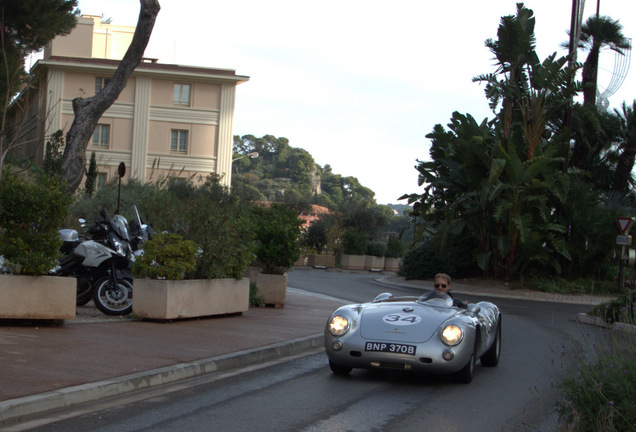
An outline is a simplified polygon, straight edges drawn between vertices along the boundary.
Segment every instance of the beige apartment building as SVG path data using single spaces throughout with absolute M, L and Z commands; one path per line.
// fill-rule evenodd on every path
M 127 165 L 127 174 L 142 181 L 152 181 L 166 177 L 197 178 L 213 172 L 221 176 L 223 184 L 230 186 L 231 176 L 235 91 L 238 84 L 248 81 L 249 77 L 237 75 L 233 70 L 163 64 L 154 59 L 144 59 L 136 69 L 118 99 L 99 120 L 87 149 L 87 165 L 92 151 L 96 154 L 100 184 L 117 176 L 117 168 L 121 161 Z M 22 139 L 32 142 L 28 147 L 31 155 L 38 161 L 43 157 L 45 145 L 51 134 L 58 130 L 68 132 L 74 117 L 71 100 L 78 97 L 89 97 L 99 92 L 112 76 L 131 41 L 135 28 L 128 26 L 116 26 L 95 16 L 84 16 L 79 18 L 76 28 L 68 35 L 55 38 L 46 48 L 42 59 L 35 64 L 33 70 L 39 77 L 36 85 L 21 95 L 25 119 L 19 133 Z

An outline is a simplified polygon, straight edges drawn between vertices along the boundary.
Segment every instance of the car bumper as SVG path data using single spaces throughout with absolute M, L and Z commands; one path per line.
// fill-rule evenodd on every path
M 375 352 L 365 351 L 366 340 L 357 337 L 351 338 L 342 337 L 338 338 L 326 333 L 325 338 L 325 351 L 330 361 L 346 367 L 368 369 L 394 369 L 439 374 L 445 374 L 457 372 L 467 364 L 473 351 L 469 342 L 465 340 L 460 345 L 453 347 L 448 347 L 438 340 L 432 340 L 422 344 L 416 344 L 416 351 L 414 355 L 382 352 Z

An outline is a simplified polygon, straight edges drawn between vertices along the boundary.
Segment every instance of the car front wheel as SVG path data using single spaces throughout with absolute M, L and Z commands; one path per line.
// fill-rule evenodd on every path
M 454 374 L 455 381 L 459 383 L 466 383 L 466 384 L 471 382 L 474 376 L 475 367 L 476 363 L 476 356 L 475 352 L 473 352 L 467 364 L 459 371 Z
M 490 348 L 482 355 L 481 360 L 481 365 L 488 367 L 492 367 L 497 366 L 500 358 L 501 344 L 501 321 L 499 320 L 497 324 L 495 339 L 492 344 Z
M 329 363 L 329 366 L 332 372 L 336 375 L 341 376 L 345 376 L 349 374 L 352 370 L 352 368 L 350 367 L 343 366 L 333 362 L 330 359 Z

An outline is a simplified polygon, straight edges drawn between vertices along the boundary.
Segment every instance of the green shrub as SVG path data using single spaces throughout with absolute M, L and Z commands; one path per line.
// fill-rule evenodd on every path
M 371 256 L 377 257 L 381 257 L 385 256 L 386 250 L 386 246 L 384 243 L 380 242 L 367 242 L 365 250 L 365 254 Z
M 55 264 L 62 242 L 57 231 L 67 212 L 72 197 L 65 191 L 65 185 L 54 178 L 41 173 L 35 173 L 34 178 L 18 177 L 6 170 L 0 182 L 0 255 L 4 256 L 7 265 L 15 274 L 34 275 L 45 275 Z
M 254 243 L 249 214 L 250 205 L 241 202 L 230 195 L 227 189 L 220 184 L 218 176 L 210 175 L 200 186 L 194 186 L 189 183 L 176 183 L 169 185 L 168 193 L 178 199 L 161 211 L 169 215 L 167 230 L 180 233 L 187 239 L 194 241 L 201 247 L 202 251 L 197 262 L 195 277 L 201 279 L 235 278 L 239 280 L 254 258 Z
M 164 189 L 160 189 L 156 184 L 143 184 L 134 178 L 121 185 L 120 211 L 130 222 L 135 215 L 131 212 L 132 205 L 136 205 L 144 222 L 151 223 L 155 231 L 163 231 L 178 232 L 173 229 L 172 222 L 175 217 L 179 217 L 182 213 L 177 196 Z M 99 213 L 102 208 L 106 209 L 109 215 L 113 215 L 117 209 L 118 189 L 117 182 L 109 182 L 100 190 L 94 193 L 92 197 L 85 194 L 77 194 L 69 210 L 69 216 L 63 226 L 67 227 L 74 226 L 78 218 L 85 218 L 90 226 L 95 220 L 100 219 Z
M 472 251 L 473 247 L 468 244 L 452 244 L 446 247 L 441 253 L 436 250 L 430 241 L 424 241 L 416 248 L 412 250 L 404 257 L 400 271 L 400 275 L 408 279 L 419 279 L 421 280 L 433 278 L 435 274 L 441 272 L 449 274 L 452 278 L 461 278 L 474 276 L 482 274 L 480 270 L 477 266 L 473 258 Z
M 418 280 L 433 279 L 434 275 L 442 271 L 442 262 L 436 255 L 431 244 L 428 240 L 409 252 L 403 259 L 399 274 L 407 279 L 418 279 Z
M 196 277 L 202 279 L 232 278 L 241 279 L 245 271 L 253 260 L 253 253 L 254 245 L 247 208 L 237 203 L 219 203 L 204 197 L 191 200 L 185 209 L 183 223 L 181 227 L 184 237 L 197 242 L 202 250 L 195 273 Z
M 177 234 L 165 233 L 157 233 L 151 239 L 144 243 L 144 251 L 143 255 L 134 261 L 132 270 L 135 277 L 142 278 L 180 280 L 193 273 L 196 268 L 198 247 L 195 242 L 188 240 L 184 240 L 183 237 Z
M 403 255 L 405 247 L 404 243 L 396 236 L 390 236 L 387 242 L 385 255 L 386 257 L 395 258 L 401 257 Z
M 314 253 L 319 254 L 327 247 L 329 240 L 327 230 L 328 228 L 326 222 L 319 220 L 312 224 L 311 224 L 304 234 L 304 243 L 308 250 Z
M 365 233 L 354 228 L 348 228 L 345 232 L 343 238 L 343 245 L 344 253 L 350 255 L 363 255 L 366 253 L 367 237 Z
M 344 230 L 341 225 L 338 215 L 332 214 L 323 214 L 319 219 L 310 225 L 308 229 L 303 231 L 303 246 L 305 253 L 328 254 L 339 255 L 343 249 L 342 237 L 344 236 Z
M 298 259 L 300 255 L 300 226 L 302 222 L 298 217 L 298 212 L 281 204 L 272 204 L 270 208 L 254 207 L 252 211 L 252 223 L 257 242 L 256 259 L 263 268 L 263 273 L 272 274 L 282 274 L 290 269 Z
M 250 307 L 259 306 L 264 303 L 263 302 L 263 296 L 259 295 L 258 290 L 257 286 L 256 288 L 256 283 L 250 283 L 249 300 L 249 305 Z
M 138 181 L 132 180 L 121 186 L 121 212 L 129 221 L 134 215 L 127 212 L 135 203 L 144 222 L 151 224 L 156 231 L 164 231 L 181 234 L 184 239 L 193 241 L 203 250 L 197 261 L 197 266 L 191 277 L 200 279 L 233 278 L 240 279 L 254 257 L 254 242 L 250 224 L 249 211 L 250 206 L 232 197 L 224 187 L 220 185 L 218 176 L 210 175 L 200 186 L 189 182 L 180 182 L 168 181 L 163 189 L 159 183 L 142 184 Z M 89 223 L 98 218 L 99 210 L 103 207 L 111 214 L 117 209 L 117 183 L 110 183 L 94 195 L 94 199 L 88 199 L 84 196 L 77 197 L 72 207 L 73 215 L 68 222 L 70 226 L 79 216 L 87 219 Z

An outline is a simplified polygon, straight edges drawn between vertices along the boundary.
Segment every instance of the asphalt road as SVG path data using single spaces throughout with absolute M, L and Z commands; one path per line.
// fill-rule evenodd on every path
M 495 369 L 478 366 L 473 383 L 466 385 L 456 384 L 447 379 L 402 373 L 354 370 L 348 378 L 331 375 L 324 353 L 310 353 L 306 356 L 160 389 L 120 400 L 104 401 L 63 418 L 64 414 L 58 414 L 59 421 L 31 430 L 42 431 L 239 431 L 422 431 L 552 431 L 556 429 L 552 408 L 559 394 L 554 384 L 567 369 L 567 359 L 571 352 L 581 348 L 579 342 L 590 329 L 578 327 L 574 320 L 575 314 L 586 307 L 549 303 L 496 299 L 503 313 L 503 341 L 501 362 Z M 289 286 L 353 302 L 368 301 L 380 292 L 390 291 L 397 295 L 407 295 L 417 292 L 410 289 L 386 287 L 376 282 L 377 275 L 294 271 L 289 274 Z

